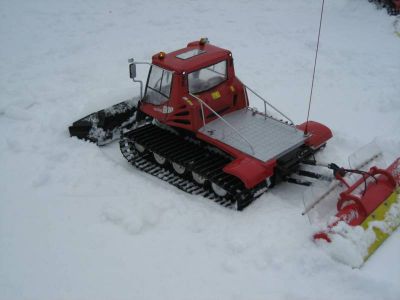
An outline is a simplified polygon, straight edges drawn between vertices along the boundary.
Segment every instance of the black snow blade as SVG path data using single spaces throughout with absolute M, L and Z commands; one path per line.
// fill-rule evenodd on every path
M 135 115 L 137 104 L 137 99 L 130 99 L 114 105 L 110 107 L 88 115 L 69 126 L 69 132 L 71 137 L 74 136 L 80 139 L 86 140 L 97 144 L 98 145 L 104 145 L 114 140 L 119 138 L 121 129 L 130 127 L 135 121 Z

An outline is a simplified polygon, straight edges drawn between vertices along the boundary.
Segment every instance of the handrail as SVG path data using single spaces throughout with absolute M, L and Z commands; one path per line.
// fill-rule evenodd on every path
M 222 121 L 239 135 L 249 146 L 251 150 L 253 155 L 255 154 L 255 151 L 253 147 L 249 141 L 232 125 L 220 115 L 200 98 L 191 93 L 189 93 L 189 95 L 196 99 L 200 104 L 201 106 L 201 110 L 203 119 L 203 123 L 204 127 L 206 125 L 205 121 L 203 105 L 205 106 Z
M 266 116 L 267 114 L 266 109 L 266 105 L 270 106 L 273 109 L 282 116 L 286 119 L 292 124 L 290 125 L 294 125 L 294 122 L 282 112 L 266 100 L 262 97 L 256 92 L 248 86 L 245 84 L 239 79 L 239 80 L 244 87 L 249 90 L 256 96 L 264 102 L 264 112 Z M 246 94 L 247 105 L 249 105 L 249 103 Z

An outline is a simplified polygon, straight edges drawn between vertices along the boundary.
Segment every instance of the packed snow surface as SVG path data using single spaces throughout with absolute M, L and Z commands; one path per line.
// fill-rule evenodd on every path
M 305 0 L 301 1 L 107 1 L 101 0 L 71 1 L 21 1 L 1 0 L 0 9 L 0 299 L 364 299 L 400 299 L 400 231 L 396 231 L 361 269 L 354 269 L 336 260 L 325 248 L 314 243 L 311 238 L 316 229 L 301 215 L 304 187 L 282 184 L 265 194 L 243 212 L 228 210 L 200 197 L 187 195 L 171 186 L 132 168 L 120 155 L 117 143 L 103 147 L 69 138 L 67 128 L 72 122 L 88 114 L 139 94 L 138 86 L 129 81 L 127 59 L 133 57 L 139 61 L 148 61 L 154 53 L 182 48 L 190 41 L 206 35 L 213 43 L 232 51 L 238 76 L 298 123 L 305 121 L 319 21 L 320 1 Z M 376 137 L 391 162 L 400 152 L 400 58 L 400 43 L 397 20 L 364 0 L 326 1 L 311 117 L 329 126 L 335 135 L 318 159 L 345 165 L 349 154 Z M 144 79 L 145 70 L 137 69 Z M 349 250 L 343 245 L 343 254 Z

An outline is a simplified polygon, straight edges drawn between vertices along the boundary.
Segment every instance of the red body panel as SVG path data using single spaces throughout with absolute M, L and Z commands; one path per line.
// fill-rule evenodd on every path
M 311 135 L 310 136 L 306 141 L 306 144 L 314 148 L 318 148 L 324 144 L 328 140 L 333 136 L 331 131 L 329 128 L 322 124 L 314 121 L 308 121 L 308 126 L 306 122 L 296 126 L 296 127 L 304 132 L 307 126 L 307 132 Z
M 229 164 L 224 167 L 223 171 L 227 173 L 235 176 L 241 179 L 247 188 L 251 188 L 253 187 L 262 181 L 267 179 L 274 174 L 274 168 L 276 165 L 276 160 L 272 160 L 267 163 L 260 163 L 260 161 L 250 157 L 242 157 L 235 160 Z
M 225 60 L 227 61 L 227 79 L 218 85 L 211 89 L 197 94 L 202 100 L 214 110 L 222 115 L 246 107 L 246 103 L 244 89 L 241 83 L 235 76 L 233 61 L 230 51 L 208 44 L 201 45 L 199 42 L 192 42 L 185 48 L 166 54 L 163 58 L 159 58 L 158 54 L 153 56 L 152 60 L 153 64 L 168 70 L 174 71 L 172 83 L 171 94 L 168 101 L 159 106 L 143 102 L 140 109 L 157 120 L 170 126 L 182 128 L 192 132 L 197 132 L 198 129 L 204 125 L 200 103 L 194 98 L 190 96 L 187 84 L 187 74 L 189 73 Z M 197 49 L 206 51 L 205 53 L 197 55 L 189 59 L 183 60 L 175 56 L 193 49 Z M 214 114 L 204 106 L 204 110 L 205 124 L 216 118 Z

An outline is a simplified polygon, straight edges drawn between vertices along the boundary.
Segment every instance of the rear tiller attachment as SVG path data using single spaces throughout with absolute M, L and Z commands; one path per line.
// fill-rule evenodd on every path
M 365 262 L 369 257 L 386 239 L 400 224 L 400 158 L 397 158 L 387 169 L 381 169 L 374 166 L 367 171 L 340 168 L 333 163 L 325 166 L 333 170 L 335 177 L 344 190 L 339 194 L 339 198 L 336 205 L 337 210 L 334 218 L 328 224 L 326 229 L 314 234 L 314 240 L 324 240 L 330 243 L 335 234 L 340 234 L 340 230 L 336 230 L 336 227 L 344 223 L 352 227 L 361 226 L 364 231 L 372 231 L 376 237 L 369 243 L 367 251 L 362 255 Z M 358 178 L 351 184 L 351 174 L 357 174 Z M 325 192 L 317 201 L 321 201 L 329 192 Z M 311 210 L 312 206 L 305 209 Z

